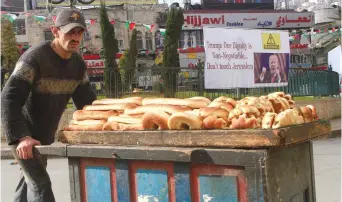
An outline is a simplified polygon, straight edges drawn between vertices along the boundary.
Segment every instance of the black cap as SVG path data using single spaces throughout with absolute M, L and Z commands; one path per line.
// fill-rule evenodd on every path
M 66 8 L 68 9 L 64 9 L 57 14 L 55 26 L 60 28 L 62 32 L 67 33 L 72 29 L 76 27 L 79 27 L 84 29 L 85 30 L 86 30 L 86 26 L 85 19 L 83 15 L 79 10 L 70 8 Z

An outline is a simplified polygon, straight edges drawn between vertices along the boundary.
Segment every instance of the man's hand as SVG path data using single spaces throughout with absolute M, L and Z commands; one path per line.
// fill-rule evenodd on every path
M 30 137 L 26 137 L 20 140 L 18 145 L 16 149 L 16 151 L 20 159 L 26 159 L 33 158 L 33 146 L 36 145 L 40 145 L 40 142 Z
M 264 66 L 262 69 L 262 71 L 259 78 L 260 78 L 261 83 L 262 82 L 264 78 L 265 74 L 267 70 Z

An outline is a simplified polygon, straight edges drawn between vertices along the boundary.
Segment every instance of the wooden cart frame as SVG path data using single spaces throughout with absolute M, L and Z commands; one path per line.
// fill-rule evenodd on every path
M 204 201 L 206 197 L 215 201 L 260 202 L 277 202 L 281 201 L 298 202 L 315 202 L 315 196 L 312 147 L 310 140 L 327 137 L 331 133 L 330 121 L 321 120 L 315 122 L 274 130 L 223 130 L 201 131 L 151 131 L 119 132 L 115 131 L 105 132 L 79 132 L 61 131 L 60 140 L 68 144 L 65 148 L 65 153 L 69 161 L 70 188 L 72 202 L 90 202 L 94 201 L 109 202 L 135 202 L 139 200 L 151 201 L 190 202 Z

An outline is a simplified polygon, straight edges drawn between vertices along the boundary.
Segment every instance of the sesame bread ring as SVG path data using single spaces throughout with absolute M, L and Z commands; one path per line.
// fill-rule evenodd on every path
M 172 114 L 168 121 L 168 125 L 171 130 L 181 130 L 188 129 L 192 130 L 197 129 L 201 129 L 202 125 L 202 122 L 199 116 L 196 116 L 194 113 L 190 112 L 179 112 Z
M 231 98 L 225 96 L 221 96 L 213 100 L 213 102 L 225 102 L 230 104 L 234 106 L 232 107 L 235 107 L 237 103 L 237 101 Z
M 126 117 L 116 116 L 112 116 L 108 118 L 108 122 L 115 122 L 127 124 L 140 124 L 142 123 L 142 119 L 141 118 L 131 117 Z
M 73 113 L 73 119 L 78 121 L 85 120 L 89 119 L 98 120 L 108 119 L 109 116 L 117 116 L 119 112 L 111 110 L 109 111 L 90 111 L 82 110 L 78 110 Z
M 188 107 L 184 106 L 180 106 L 161 104 L 149 104 L 149 105 L 134 107 L 130 107 L 125 109 L 124 114 L 131 115 L 140 114 L 144 114 L 150 111 L 163 111 L 169 114 L 174 114 L 172 113 L 180 112 L 191 111 L 192 109 Z
M 74 125 L 88 126 L 93 125 L 102 125 L 106 123 L 108 121 L 104 120 L 85 120 L 79 121 L 75 120 L 71 120 L 69 124 Z
M 102 105 L 119 104 L 130 103 L 138 105 L 141 105 L 142 103 L 142 98 L 140 97 L 128 97 L 130 98 L 116 99 L 102 99 L 93 101 L 92 105 Z
M 194 97 L 189 98 L 187 99 L 194 100 L 202 100 L 206 102 L 208 106 L 211 102 L 211 100 L 205 97 L 200 96 L 196 96 Z
M 247 129 L 256 128 L 257 126 L 257 119 L 254 117 L 249 118 L 245 115 L 247 114 L 243 114 L 236 118 L 233 118 L 230 127 L 232 129 Z
M 207 117 L 213 115 L 217 116 L 215 117 L 224 118 L 228 118 L 229 114 L 230 113 L 226 110 L 222 108 L 216 107 L 205 107 L 207 108 L 203 108 L 199 109 L 199 116 L 202 116 Z
M 187 99 L 169 98 L 144 98 L 142 102 L 142 105 L 159 104 L 179 105 L 183 106 L 187 106 L 191 108 L 200 108 L 208 106 L 207 102 L 203 100 L 197 99 L 198 100 L 192 99 Z
M 231 104 L 226 102 L 220 101 L 215 101 L 217 102 L 213 102 L 208 105 L 208 107 L 212 107 L 216 108 L 218 107 L 223 109 L 229 112 L 233 110 L 234 108 L 235 107 Z
M 69 124 L 68 126 L 63 129 L 66 131 L 102 131 L 102 129 L 103 125 L 81 125 Z
M 168 120 L 170 117 L 170 115 L 163 111 L 151 111 L 146 113 L 145 113 L 142 118 L 142 125 L 144 129 L 156 129 L 165 130 L 169 129 L 168 124 Z
M 222 118 L 218 118 L 217 116 L 213 115 L 212 115 L 205 118 L 202 123 L 202 128 L 207 129 L 221 129 L 228 128 L 228 121 Z
M 116 104 L 100 105 L 88 105 L 84 106 L 83 110 L 92 111 L 109 111 L 109 110 L 124 111 L 126 108 L 131 107 L 135 107 L 138 105 L 131 103 L 122 103 L 120 104 Z
M 314 116 L 310 108 L 306 106 L 302 106 L 304 107 L 299 107 L 299 111 L 300 109 L 299 113 L 303 118 L 306 123 L 308 122 L 312 122 L 314 120 Z
M 262 128 L 265 129 L 271 129 L 275 118 L 277 115 L 276 113 L 272 112 L 267 112 L 264 116 L 262 120 Z
M 317 114 L 316 107 L 312 105 L 307 105 L 306 107 L 310 108 L 313 116 L 314 120 L 318 120 L 318 115 Z
M 143 118 L 141 117 L 145 114 L 143 113 L 139 114 L 134 114 L 130 115 L 126 114 L 120 114 L 119 117 L 130 117 L 139 118 Z
M 143 130 L 142 124 L 130 124 L 120 123 L 113 121 L 112 122 L 108 122 L 103 126 L 103 130 L 106 131 L 134 131 Z

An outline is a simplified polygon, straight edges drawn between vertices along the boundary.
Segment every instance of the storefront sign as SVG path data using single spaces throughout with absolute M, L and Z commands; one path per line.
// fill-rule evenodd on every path
M 314 13 L 310 12 L 304 12 L 300 13 L 292 12 L 275 12 L 273 13 L 196 13 L 184 13 L 184 29 L 199 28 L 208 26 L 213 27 L 229 27 L 252 28 L 291 28 L 310 27 L 314 25 Z
M 87 74 L 90 76 L 98 76 L 96 75 L 101 76 L 102 76 L 104 72 L 104 68 L 100 69 L 87 69 Z
M 87 69 L 90 68 L 103 68 L 105 67 L 104 60 L 100 59 L 98 60 L 85 60 L 85 64 L 86 62 Z

